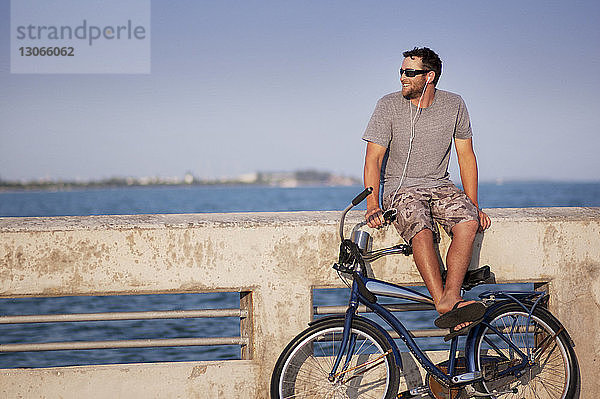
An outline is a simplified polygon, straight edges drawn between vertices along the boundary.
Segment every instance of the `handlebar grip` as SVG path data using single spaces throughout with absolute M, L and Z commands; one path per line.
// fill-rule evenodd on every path
M 373 189 L 372 187 L 368 187 L 356 197 L 352 200 L 352 205 L 355 206 L 362 202 L 366 197 L 372 193 Z

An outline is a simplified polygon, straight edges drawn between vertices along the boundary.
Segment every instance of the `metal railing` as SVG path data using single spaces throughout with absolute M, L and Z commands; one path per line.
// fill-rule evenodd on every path
M 71 350 L 106 349 L 199 346 L 240 345 L 242 352 L 242 359 L 249 359 L 252 353 L 251 344 L 251 292 L 240 292 L 240 308 L 202 309 L 162 311 L 108 312 L 94 313 L 48 314 L 0 316 L 0 325 L 17 324 L 112 321 L 152 320 L 167 319 L 187 319 L 236 317 L 240 319 L 240 336 L 185 338 L 112 340 L 92 341 L 77 341 L 0 344 L 0 353 L 8 352 L 48 351 Z
M 207 309 L 187 310 L 165 311 L 121 312 L 91 313 L 65 314 L 31 315 L 5 316 L 0 316 L 0 324 L 42 323 L 57 322 L 75 322 L 133 320 L 166 319 L 205 318 L 224 317 L 248 317 L 248 310 L 234 309 Z
M 196 310 L 159 311 L 131 312 L 120 312 L 32 315 L 6 316 L 0 317 L 0 324 L 50 323 L 57 322 L 79 322 L 136 320 L 173 319 L 204 318 L 233 317 L 246 318 L 249 314 L 248 310 L 236 309 L 198 309 Z M 126 340 L 88 341 L 36 343 L 12 344 L 0 344 L 0 352 L 45 351 L 66 350 L 103 349 L 130 348 L 158 347 L 193 346 L 234 345 L 248 345 L 249 339 L 242 337 L 213 337 L 209 338 L 144 339 Z

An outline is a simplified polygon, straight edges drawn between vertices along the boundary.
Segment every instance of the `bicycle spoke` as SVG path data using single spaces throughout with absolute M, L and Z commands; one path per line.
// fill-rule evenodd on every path
M 382 398 L 388 390 L 388 384 L 391 349 L 382 350 L 381 346 L 370 336 L 358 330 L 351 331 L 350 353 L 345 354 L 339 359 L 346 369 L 338 372 L 332 382 L 329 378 L 334 363 L 341 350 L 343 327 L 340 326 L 318 333 L 299 344 L 282 370 L 280 397 L 297 399 L 304 398 Z
M 480 367 L 485 367 L 485 379 L 482 383 L 487 391 L 504 391 L 517 388 L 518 394 L 509 394 L 502 397 L 513 398 L 566 399 L 572 396 L 566 396 L 571 376 L 566 352 L 568 349 L 559 337 L 563 329 L 553 330 L 547 325 L 543 318 L 527 313 L 522 310 L 512 310 L 504 313 L 500 312 L 494 320 L 486 323 L 478 344 L 478 354 Z M 525 364 L 523 356 L 528 352 L 533 363 Z M 523 374 L 516 374 L 523 368 Z
M 386 352 L 373 359 L 344 371 L 338 372 L 340 373 L 335 374 L 335 377 L 348 372 L 356 370 L 360 368 L 376 362 L 382 358 L 386 356 L 392 352 L 391 349 Z

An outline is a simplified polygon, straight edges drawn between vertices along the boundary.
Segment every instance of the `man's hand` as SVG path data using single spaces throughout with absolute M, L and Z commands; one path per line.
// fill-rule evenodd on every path
M 480 226 L 479 231 L 483 231 L 490 227 L 491 225 L 491 220 L 487 214 L 481 210 L 478 210 L 479 214 L 479 218 Z
M 368 226 L 372 228 L 378 228 L 382 227 L 385 223 L 382 210 L 378 206 L 367 210 L 365 217 Z

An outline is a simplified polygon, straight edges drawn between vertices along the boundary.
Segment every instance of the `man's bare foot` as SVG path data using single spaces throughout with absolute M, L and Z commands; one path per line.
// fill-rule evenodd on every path
M 436 310 L 441 314 L 447 313 L 455 308 L 459 308 L 470 304 L 476 301 L 464 301 L 462 297 L 456 296 L 457 297 L 445 298 L 443 297 L 436 305 Z

